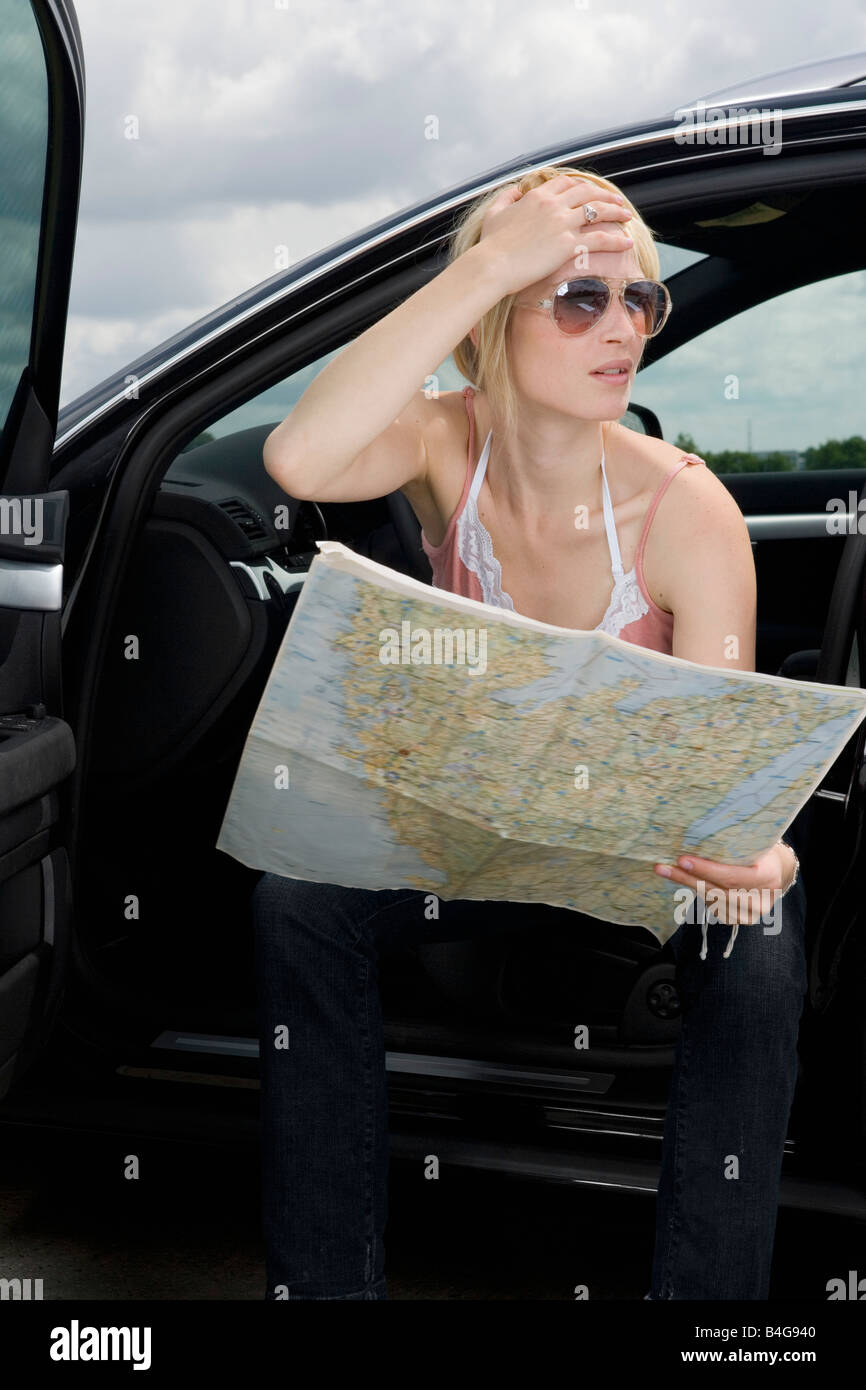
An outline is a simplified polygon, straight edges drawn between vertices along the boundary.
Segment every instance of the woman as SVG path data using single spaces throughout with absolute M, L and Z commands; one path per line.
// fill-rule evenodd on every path
M 402 488 L 419 519 L 436 584 L 568 628 L 602 627 L 622 639 L 714 667 L 754 670 L 755 574 L 747 528 L 731 495 L 699 458 L 619 425 L 646 339 L 662 329 L 669 305 L 651 232 L 613 183 L 579 169 L 547 167 L 477 199 L 456 228 L 446 269 L 332 359 L 265 443 L 264 467 L 289 495 L 321 501 L 364 500 Z M 384 1253 L 388 1164 L 387 1096 L 376 958 L 385 943 L 458 938 L 505 926 L 511 905 L 502 903 L 495 928 L 479 928 L 469 902 L 441 902 L 438 923 L 425 921 L 422 892 L 360 890 L 264 874 L 254 894 L 262 1079 L 263 1197 L 269 1298 L 385 1298 Z M 671 937 L 684 1013 L 664 1133 L 651 1299 L 767 1299 L 783 1148 L 797 1072 L 797 1034 L 806 988 L 804 892 L 793 850 L 781 841 L 746 869 L 696 857 L 667 868 L 672 879 L 708 895 L 710 888 L 725 892 L 713 924 L 686 923 Z M 478 388 L 429 395 L 419 388 L 453 349 L 458 367 Z M 762 930 L 758 918 L 796 883 L 784 909 L 784 929 Z M 742 923 L 753 924 L 731 956 L 733 938 Z

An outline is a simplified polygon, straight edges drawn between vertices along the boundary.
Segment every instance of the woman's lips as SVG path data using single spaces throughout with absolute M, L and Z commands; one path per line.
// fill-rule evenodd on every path
M 590 373 L 598 379 L 613 384 L 621 384 L 628 380 L 630 374 L 626 369 L 615 373 L 595 372 Z

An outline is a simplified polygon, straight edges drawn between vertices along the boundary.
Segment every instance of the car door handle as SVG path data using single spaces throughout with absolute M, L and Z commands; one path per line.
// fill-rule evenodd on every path
M 60 610 L 62 606 L 64 541 L 69 511 L 69 494 L 66 489 L 38 494 L 0 494 L 0 608 L 50 612 Z
M 33 561 L 0 559 L 0 608 L 6 608 L 31 611 L 58 611 L 62 606 L 63 564 L 44 564 Z

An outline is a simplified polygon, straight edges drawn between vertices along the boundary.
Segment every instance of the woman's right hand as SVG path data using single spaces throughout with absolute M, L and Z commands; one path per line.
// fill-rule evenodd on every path
M 585 248 L 586 252 L 623 252 L 632 244 L 622 226 L 631 218 L 631 212 L 606 190 L 588 180 L 562 174 L 522 194 L 514 183 L 502 189 L 485 214 L 479 244 L 493 257 L 502 280 L 502 294 L 515 293 L 547 277 Z M 598 213 L 598 219 L 586 224 L 584 206 L 588 201 Z

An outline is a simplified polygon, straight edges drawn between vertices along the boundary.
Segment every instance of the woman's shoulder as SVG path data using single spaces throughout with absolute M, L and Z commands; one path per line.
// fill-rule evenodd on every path
M 650 498 L 663 489 L 666 498 L 671 495 L 666 510 L 674 509 L 674 499 L 686 495 L 733 500 L 732 495 L 699 454 L 687 451 L 667 441 L 635 431 L 626 426 L 620 426 L 618 438 L 623 457 L 629 461 L 636 492 L 646 492 Z
M 702 533 L 709 516 L 716 534 L 736 537 L 738 545 L 748 533 L 743 513 L 731 492 L 700 456 L 656 437 L 643 435 L 623 425 L 622 435 L 631 436 L 620 446 L 631 470 L 631 495 L 640 499 L 640 507 L 647 523 L 654 502 L 653 518 L 648 528 L 648 542 L 658 555 L 680 545 L 684 536 Z
M 698 454 L 686 451 L 666 441 L 628 431 L 634 436 L 631 443 L 632 457 L 642 463 L 648 505 L 657 493 L 662 493 L 661 504 L 657 506 L 651 530 L 657 544 L 663 548 L 678 537 L 702 528 L 708 516 L 712 513 L 713 525 L 726 531 L 747 534 L 747 527 L 741 510 L 732 493 Z
M 420 420 L 429 461 L 434 467 L 441 459 L 451 463 L 455 451 L 459 452 L 462 444 L 465 460 L 468 435 L 468 409 L 464 390 L 458 390 L 428 392 L 422 389 L 417 396 L 417 413 Z
M 617 422 L 616 428 L 619 447 L 636 467 L 646 469 L 648 481 L 657 480 L 660 484 L 676 467 L 683 460 L 705 466 L 697 471 L 708 472 L 704 461 L 698 454 L 686 452 L 674 444 L 659 438 L 641 433 Z
M 427 461 L 427 475 L 424 486 L 407 486 L 403 488 L 431 544 L 438 544 L 463 493 L 468 464 L 469 426 L 469 410 L 474 402 L 467 407 L 466 395 L 463 389 L 440 391 L 428 397 L 424 409 L 424 442 Z

